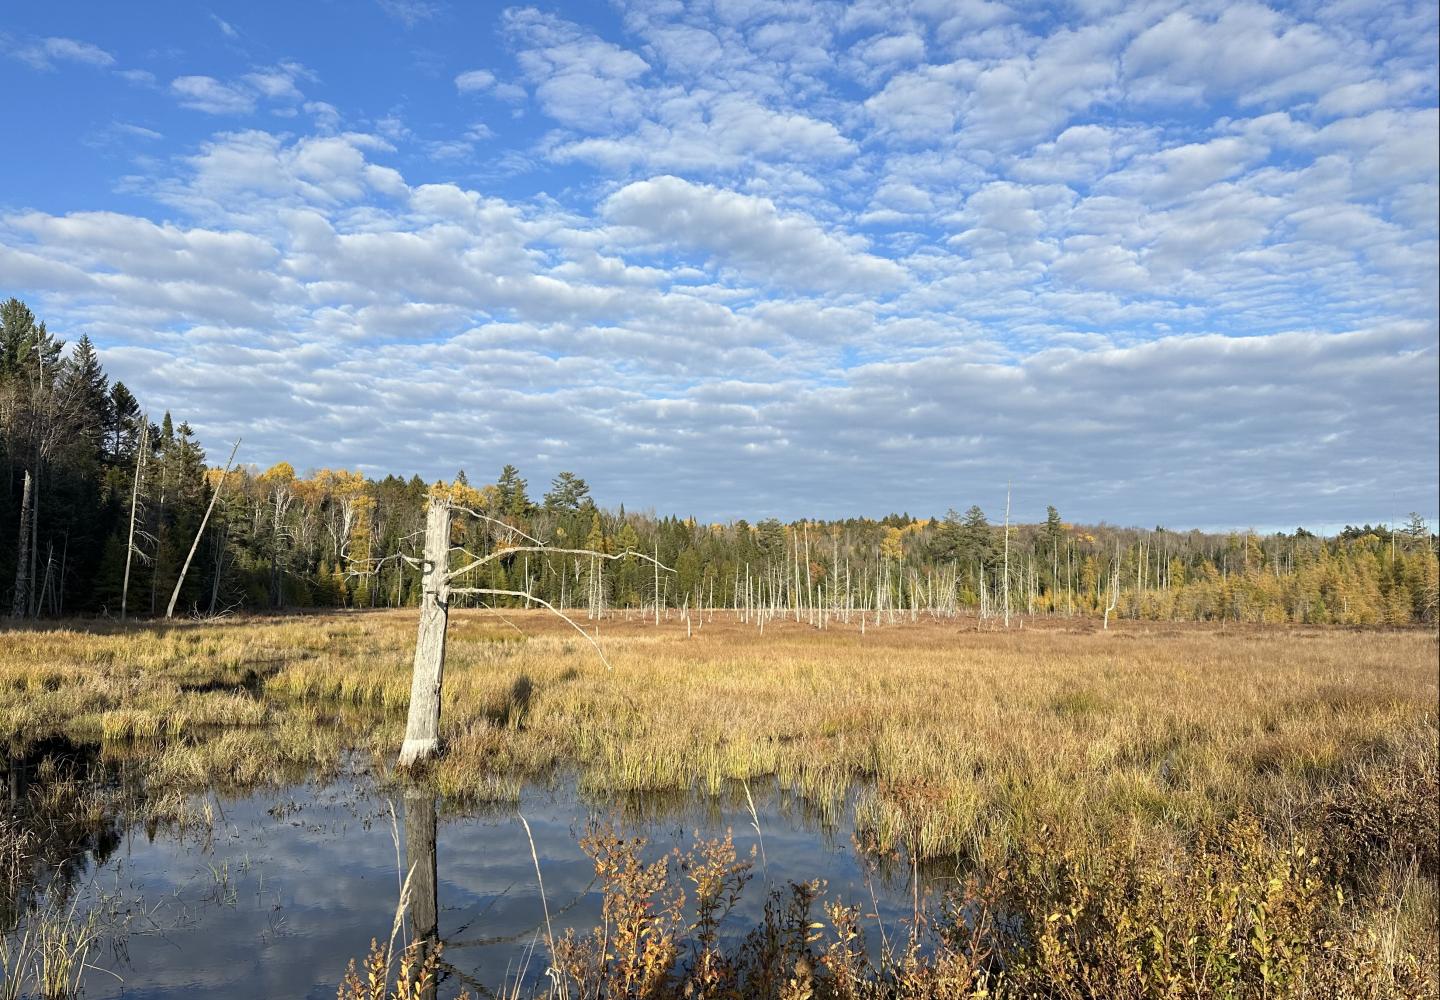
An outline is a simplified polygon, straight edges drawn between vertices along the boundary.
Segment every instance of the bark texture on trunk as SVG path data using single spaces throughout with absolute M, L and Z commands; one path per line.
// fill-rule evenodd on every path
M 406 733 L 399 760 L 401 766 L 413 765 L 431 756 L 438 750 L 440 702 L 447 630 L 449 588 L 447 579 L 450 538 L 451 510 L 446 500 L 431 500 L 427 511 L 425 543 L 423 559 L 421 605 Z

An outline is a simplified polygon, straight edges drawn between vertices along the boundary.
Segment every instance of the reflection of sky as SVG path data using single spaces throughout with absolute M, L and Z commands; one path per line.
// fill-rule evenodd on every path
M 223 802 L 211 842 L 161 832 L 152 843 L 137 826 L 109 862 L 97 871 L 94 885 L 128 921 L 130 933 L 110 939 L 91 959 L 123 980 L 98 971 L 87 979 L 87 997 L 217 997 L 300 996 L 331 999 L 350 956 L 363 957 L 371 938 L 389 935 L 398 893 L 397 854 L 388 799 L 361 777 L 322 786 L 302 786 Z M 465 815 L 441 815 L 437 837 L 439 933 L 454 943 L 445 958 L 466 976 L 495 988 L 519 967 L 544 921 L 529 846 L 515 812 L 504 807 Z M 863 865 L 852 849 L 848 817 L 826 830 L 812 812 L 769 782 L 752 785 L 770 881 L 782 887 L 788 880 L 826 879 L 834 896 L 872 908 Z M 551 789 L 527 788 L 521 806 L 533 832 L 556 934 L 571 926 L 583 933 L 599 922 L 601 899 L 577 840 L 603 811 L 583 801 L 569 782 Z M 742 790 L 715 800 L 674 796 L 634 802 L 619 812 L 627 830 L 649 837 L 648 858 L 732 831 L 739 857 L 759 846 Z M 757 849 L 753 881 L 729 924 L 737 933 L 757 923 L 763 907 L 765 875 Z M 876 878 L 874 887 L 888 934 L 910 911 L 908 887 Z M 405 811 L 398 795 L 394 802 L 403 854 Z M 213 870 L 228 871 L 228 889 L 222 889 Z M 528 967 L 532 977 L 544 971 L 539 955 Z

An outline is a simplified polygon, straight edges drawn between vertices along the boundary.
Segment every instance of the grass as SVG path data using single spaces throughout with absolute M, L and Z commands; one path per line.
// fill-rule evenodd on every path
M 452 621 L 443 716 L 448 752 L 432 774 L 441 791 L 456 798 L 512 797 L 520 780 L 573 764 L 587 790 L 603 793 L 704 788 L 770 775 L 814 800 L 837 802 L 854 781 L 863 783 L 859 824 L 881 849 L 903 843 L 921 856 L 995 857 L 1044 826 L 1104 837 L 1156 838 L 1205 826 L 1241 811 L 1295 813 L 1323 793 L 1393 761 L 1434 751 L 1437 697 L 1435 640 L 1427 633 L 1138 627 L 1105 633 L 1084 625 L 985 632 L 934 622 L 859 633 L 770 624 L 764 633 L 716 620 L 687 640 L 682 627 L 605 621 L 599 631 L 615 670 L 606 672 L 583 642 L 541 614 L 506 614 L 528 634 L 483 613 L 458 613 Z M 254 783 L 294 768 L 331 765 L 347 744 L 390 755 L 401 740 L 414 616 L 398 612 L 121 629 L 9 632 L 0 657 L 0 737 L 97 739 L 117 753 L 138 742 L 156 745 L 158 776 L 181 788 Z
M 1301 842 L 1348 867 L 1321 881 L 1363 897 L 1345 918 L 1396 954 L 1430 954 L 1436 923 L 1437 646 L 1430 632 L 1123 624 L 1105 631 L 1084 620 L 1032 620 L 1007 632 L 960 619 L 857 630 L 770 622 L 762 634 L 718 615 L 687 636 L 686 624 L 606 619 L 597 628 L 614 671 L 607 672 L 581 637 L 541 612 L 452 614 L 442 723 L 448 751 L 425 775 L 444 795 L 465 800 L 514 800 L 522 782 L 570 766 L 595 794 L 701 788 L 772 775 L 826 809 L 838 809 L 857 783 L 856 822 L 862 842 L 874 851 L 906 850 L 915 861 L 962 858 L 968 871 L 1025 871 L 1043 883 L 1035 856 L 1084 858 L 1090 872 L 1139 871 L 1236 854 L 1197 846 L 1249 821 L 1277 859 Z M 415 624 L 413 611 L 176 624 L 19 630 L 6 633 L 0 655 L 0 739 L 33 739 L 52 734 L 101 742 L 107 755 L 143 755 L 155 789 L 195 789 L 286 780 L 301 769 L 333 767 L 346 749 L 369 750 L 384 769 L 401 744 Z
M 91 967 L 87 959 L 99 936 L 96 914 L 80 911 L 75 900 L 67 907 L 50 900 L 40 909 L 27 914 L 14 933 L 0 936 L 0 1000 L 19 1000 L 26 997 L 37 997 L 46 1000 L 72 1000 L 81 996 L 83 976 Z

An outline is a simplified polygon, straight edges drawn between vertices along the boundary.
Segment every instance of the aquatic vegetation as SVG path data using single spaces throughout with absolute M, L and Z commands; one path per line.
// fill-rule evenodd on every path
M 443 944 L 426 948 L 421 941 L 412 942 L 402 950 L 397 963 L 397 974 L 392 978 L 390 970 L 392 959 L 389 949 L 382 946 L 373 938 L 369 952 L 359 968 L 352 958 L 337 993 L 337 1000 L 433 1000 L 439 974 Z M 469 992 L 462 992 L 457 1000 L 467 1000 Z
M 536 996 L 671 998 L 878 1000 L 882 998 L 1113 998 L 1228 997 L 1371 998 L 1436 996 L 1433 947 L 1421 954 L 1393 948 L 1375 928 L 1356 921 L 1356 904 L 1332 883 L 1338 858 L 1307 836 L 1277 847 L 1248 816 L 1227 824 L 1180 853 L 1133 853 L 1118 844 L 1062 849 L 1050 835 L 1018 848 L 1007 866 L 918 903 L 909 923 L 888 929 L 871 913 L 827 899 L 824 883 L 797 883 L 770 889 L 762 921 L 746 933 L 719 931 L 753 877 L 752 861 L 738 859 L 730 839 L 701 842 L 688 851 L 647 863 L 641 857 L 644 841 L 600 829 L 583 840 L 604 894 L 603 922 L 587 935 L 569 934 L 554 946 L 552 983 Z M 881 949 L 866 947 L 869 932 L 881 937 Z
M 71 1000 L 81 995 L 83 977 L 91 967 L 87 959 L 100 934 L 97 913 L 80 909 L 75 899 L 68 906 L 52 899 L 43 906 L 24 915 L 18 927 L 9 934 L 0 934 L 0 1000 L 17 1000 L 24 997 L 35 997 L 44 1000 Z

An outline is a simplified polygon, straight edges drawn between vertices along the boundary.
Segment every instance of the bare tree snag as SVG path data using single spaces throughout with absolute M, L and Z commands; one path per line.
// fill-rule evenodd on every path
M 166 611 L 166 619 L 171 618 L 189 568 L 214 508 L 223 488 L 241 439 L 237 438 L 228 459 L 196 534 L 178 577 Z
M 35 473 L 30 494 L 29 521 L 30 532 L 28 556 L 29 562 L 27 591 L 29 599 L 28 611 L 31 617 L 38 617 L 39 610 L 37 589 L 35 585 L 37 574 L 39 505 L 40 502 L 42 465 L 37 445 L 37 457 Z
M 432 497 L 428 505 L 422 568 L 422 589 L 419 626 L 413 664 L 412 685 L 406 733 L 399 760 L 401 766 L 408 766 L 430 757 L 438 750 L 440 707 L 448 616 L 451 509 L 449 502 L 443 497 Z
M 29 553 L 31 526 L 32 477 L 28 468 L 24 474 L 22 495 L 21 516 L 18 542 L 15 586 L 12 605 L 12 617 L 19 618 L 24 617 L 28 610 L 30 581 L 29 574 Z
M 453 595 L 511 596 L 547 608 L 578 631 L 595 649 L 608 670 L 611 666 L 594 638 L 559 609 L 529 592 L 494 588 L 452 587 L 452 581 L 493 561 L 520 553 L 539 552 L 560 555 L 586 555 L 597 562 L 632 557 L 655 562 L 657 577 L 660 569 L 675 572 L 649 556 L 629 550 L 615 554 L 586 549 L 551 548 L 513 528 L 516 534 L 536 543 L 532 545 L 504 544 L 485 556 L 470 554 L 472 560 L 453 570 L 449 566 L 450 553 L 458 550 L 450 545 L 452 512 L 469 510 L 455 505 L 439 490 L 428 501 L 423 557 L 418 563 L 422 572 L 422 595 L 406 733 L 399 759 L 400 767 L 409 767 L 434 756 L 439 750 L 439 727 L 449 601 Z M 416 560 L 404 555 L 406 561 L 417 565 Z M 488 522 L 494 519 L 477 515 Z
M 142 415 L 142 429 L 136 453 L 136 466 L 132 493 L 125 567 L 122 588 L 120 619 L 125 620 L 126 614 L 132 557 L 135 552 L 135 540 L 138 500 L 142 473 L 146 454 L 148 449 L 148 438 L 149 424 L 148 415 Z
M 1010 622 L 1010 589 L 1009 556 L 1011 492 L 1011 484 L 1007 483 L 1007 491 L 1004 530 L 1004 572 L 1003 589 L 1004 615 L 1004 625 L 1008 629 Z
M 1120 557 L 1119 544 L 1117 540 L 1114 559 L 1112 566 L 1109 584 L 1109 601 L 1104 610 L 1103 629 L 1108 631 L 1108 622 L 1111 614 L 1115 612 L 1119 599 L 1119 589 Z

